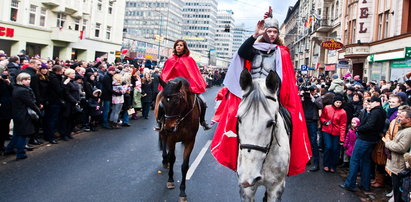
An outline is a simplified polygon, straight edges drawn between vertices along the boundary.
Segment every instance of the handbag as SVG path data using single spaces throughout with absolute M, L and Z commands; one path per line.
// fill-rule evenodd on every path
M 385 143 L 381 140 L 379 140 L 379 141 L 375 147 L 372 153 L 372 160 L 378 165 L 384 165 L 386 164 L 387 156 L 384 151 L 385 145 Z
M 27 111 L 30 117 L 33 121 L 38 121 L 39 119 L 39 115 L 32 109 L 28 107 L 27 106 Z

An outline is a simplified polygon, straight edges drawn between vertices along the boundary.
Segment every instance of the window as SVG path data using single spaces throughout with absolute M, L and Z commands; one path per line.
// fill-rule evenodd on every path
M 46 9 L 45 8 L 41 8 L 40 17 L 40 26 L 44 26 L 43 27 L 45 26 L 46 16 Z
M 102 0 L 98 0 L 97 6 L 98 10 L 100 10 L 101 12 L 102 8 Z
M 64 28 L 64 24 L 66 20 L 66 14 L 60 13 L 58 13 L 57 16 L 57 27 L 61 28 L 60 29 Z
M 107 26 L 106 35 L 106 39 L 109 40 L 111 39 L 111 26 Z
M 388 38 L 389 30 L 389 12 L 387 12 L 389 11 L 385 12 L 385 16 L 384 31 L 384 38 Z
M 74 29 L 75 31 L 79 31 L 80 21 L 79 19 L 74 19 Z
M 381 40 L 382 38 L 382 27 L 383 23 L 382 14 L 379 14 L 378 19 L 378 40 Z
M 95 37 L 99 37 L 101 24 L 100 23 L 96 23 L 95 33 Z
M 83 19 L 83 25 L 82 29 L 84 32 L 87 28 L 87 22 L 89 22 L 85 19 Z
M 29 24 L 34 25 L 35 23 L 36 13 L 37 7 L 34 5 L 30 5 L 30 9 L 29 20 Z
M 17 21 L 18 7 L 19 1 L 17 0 L 12 0 L 11 5 L 11 7 L 10 20 L 15 22 Z
M 352 31 L 353 29 L 351 43 L 354 44 L 356 40 L 356 20 L 353 20 L 352 23 Z
M 113 2 L 109 2 L 108 13 L 111 14 L 112 14 L 113 6 Z

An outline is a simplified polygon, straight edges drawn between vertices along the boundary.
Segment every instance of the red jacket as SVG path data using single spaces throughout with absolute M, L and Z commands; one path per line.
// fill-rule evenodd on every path
M 345 138 L 346 129 L 347 117 L 345 110 L 341 108 L 337 108 L 333 105 L 328 105 L 324 107 L 324 108 L 320 118 L 322 125 L 322 131 L 333 135 L 340 136 L 340 142 L 344 142 Z M 327 126 L 323 123 L 329 121 L 331 121 L 331 124 Z

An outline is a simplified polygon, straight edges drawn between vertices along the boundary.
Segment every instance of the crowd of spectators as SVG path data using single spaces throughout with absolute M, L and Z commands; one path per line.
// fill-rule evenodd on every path
M 409 190 L 403 187 L 402 182 L 404 178 L 409 179 L 409 175 L 405 176 L 401 173 L 409 169 L 405 165 L 404 154 L 410 153 L 411 139 L 411 111 L 410 107 L 411 95 L 411 79 L 404 82 L 382 80 L 377 82 L 372 81 L 364 83 L 359 75 L 352 76 L 348 72 L 344 77 L 334 73 L 331 77 L 323 75 L 317 77 L 298 74 L 297 79 L 301 94 L 302 101 L 313 153 L 312 160 L 313 164 L 309 171 L 315 172 L 321 169 L 320 160 L 320 151 L 323 152 L 322 171 L 330 173 L 335 173 L 337 169 L 348 169 L 349 175 L 339 187 L 351 191 L 361 190 L 368 191 L 373 188 L 391 187 L 393 191 L 388 196 L 393 196 L 390 200 L 401 201 L 409 201 Z M 360 181 L 356 182 L 358 173 L 360 173 Z
M 109 63 L 104 59 L 98 58 L 93 62 L 89 62 L 73 60 L 46 60 L 34 57 L 30 58 L 23 54 L 9 57 L 0 50 L 0 151 L 3 155 L 16 154 L 17 160 L 27 158 L 26 151 L 32 150 L 34 145 L 38 145 L 46 142 L 57 145 L 59 140 L 68 141 L 73 138 L 72 134 L 81 131 L 87 132 L 98 130 L 98 126 L 107 129 L 117 129 L 130 126 L 129 119 L 148 119 L 150 110 L 154 107 L 153 102 L 158 93 L 159 75 L 159 68 L 150 69 L 125 63 Z M 5 141 L 10 139 L 9 145 L 5 145 Z M 13 126 L 13 136 L 9 133 Z

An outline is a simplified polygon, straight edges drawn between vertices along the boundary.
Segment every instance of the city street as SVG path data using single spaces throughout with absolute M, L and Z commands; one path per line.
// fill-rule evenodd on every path
M 152 130 L 154 123 L 153 114 L 148 120 L 142 119 L 131 122 L 132 127 L 115 130 L 104 130 L 76 135 L 74 140 L 53 145 L 43 146 L 28 154 L 29 158 L 23 161 L 15 161 L 13 157 L 1 158 L 0 173 L 0 201 L 134 201 L 177 201 L 179 192 L 178 186 L 181 179 L 180 167 L 182 162 L 181 156 L 181 144 L 177 144 L 177 160 L 175 166 L 176 189 L 170 190 L 166 189 L 167 171 L 161 166 L 161 154 L 158 148 L 158 134 Z M 236 173 L 220 165 L 212 156 L 209 149 L 209 142 L 212 138 L 214 129 L 206 132 L 200 129 L 197 135 L 197 140 L 190 161 L 194 162 L 203 148 L 208 149 L 187 183 L 187 193 L 189 201 L 240 201 L 239 192 Z M 338 186 L 342 181 L 341 177 L 335 174 L 321 172 L 311 173 L 307 172 L 287 179 L 283 201 L 360 201 L 353 193 L 342 190 Z M 213 99 L 219 89 L 218 87 L 213 87 L 204 94 L 209 106 L 207 117 L 210 121 L 215 103 Z M 256 198 L 258 202 L 262 200 L 264 189 L 259 189 Z

